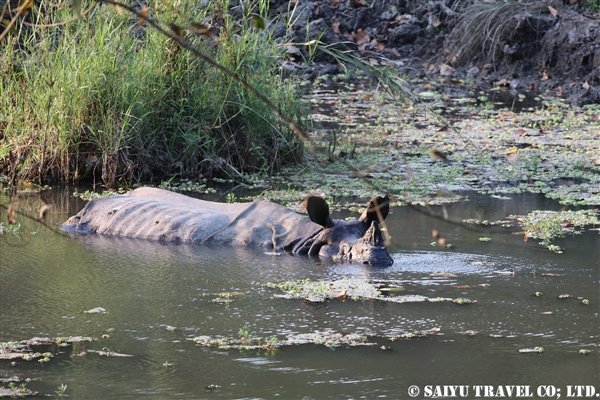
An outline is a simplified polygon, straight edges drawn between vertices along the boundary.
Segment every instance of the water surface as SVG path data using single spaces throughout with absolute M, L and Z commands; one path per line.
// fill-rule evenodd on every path
M 0 289 L 0 341 L 75 335 L 100 337 L 112 328 L 111 336 L 85 345 L 85 349 L 108 349 L 134 356 L 129 358 L 103 357 L 92 354 L 73 358 L 70 347 L 47 363 L 0 361 L 0 378 L 15 375 L 37 379 L 27 384 L 30 389 L 52 394 L 60 384 L 68 385 L 67 394 L 75 399 L 204 398 L 406 398 L 409 385 L 532 385 L 553 385 L 565 391 L 566 385 L 598 385 L 600 377 L 599 278 L 600 243 L 597 231 L 586 231 L 583 236 L 556 241 L 567 250 L 558 256 L 534 242 L 495 228 L 471 229 L 435 219 L 408 208 L 396 208 L 386 221 L 393 240 L 390 250 L 395 262 L 389 269 L 325 262 L 292 255 L 269 256 L 262 249 L 221 246 L 169 245 L 149 241 L 92 236 L 78 237 L 57 234 L 34 223 L 24 221 L 21 236 L 0 235 L 1 250 Z M 399 304 L 371 301 L 332 301 L 322 304 L 272 298 L 275 292 L 262 286 L 267 282 L 299 279 L 334 280 L 346 277 L 393 281 L 403 285 L 405 294 L 476 299 L 477 304 L 429 303 Z M 277 336 L 281 341 L 289 334 L 329 330 L 367 335 L 379 346 L 331 349 L 315 345 L 283 347 L 273 354 L 205 349 L 186 339 L 199 335 L 234 336 L 246 325 L 257 336 Z M 469 193 L 470 201 L 446 206 L 451 219 L 476 218 L 493 220 L 538 209 L 559 210 L 560 205 L 535 195 L 515 195 L 509 202 Z M 68 197 L 67 191 L 55 193 L 55 206 L 50 222 L 64 221 L 85 204 Z M 422 339 L 389 342 L 386 336 L 439 327 L 439 332 Z M 456 247 L 451 251 L 430 246 L 433 227 Z M 212 302 L 218 292 L 243 292 L 227 305 Z M 543 354 L 521 354 L 519 348 L 545 347 Z M 17 206 L 36 208 L 36 199 L 20 198 Z M 108 314 L 86 314 L 82 311 L 103 306 Z M 455 277 L 435 277 L 435 272 L 452 272 Z M 481 235 L 493 238 L 490 243 L 479 242 Z M 567 293 L 575 298 L 560 300 L 557 296 Z M 590 305 L 583 305 L 576 297 L 590 299 Z M 579 355 L 580 349 L 594 350 L 590 355 Z M 514 276 L 494 273 L 513 269 Z M 470 330 L 478 332 L 474 337 L 464 334 Z M 209 384 L 221 386 L 208 391 Z M 562 276 L 541 276 L 545 272 Z

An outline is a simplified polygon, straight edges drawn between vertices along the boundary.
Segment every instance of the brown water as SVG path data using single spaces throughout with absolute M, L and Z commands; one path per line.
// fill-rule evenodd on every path
M 556 241 L 567 250 L 558 256 L 535 243 L 496 229 L 471 230 L 431 218 L 407 208 L 396 208 L 386 221 L 394 242 L 389 249 L 396 263 L 385 269 L 330 263 L 289 255 L 269 256 L 261 249 L 218 246 L 168 245 L 145 241 L 91 236 L 76 238 L 57 234 L 24 220 L 21 236 L 0 235 L 0 341 L 75 335 L 100 337 L 111 327 L 110 338 L 93 342 L 85 347 L 98 350 L 105 348 L 134 356 L 130 358 L 88 356 L 71 358 L 71 348 L 46 363 L 0 361 L 0 378 L 15 375 L 37 379 L 26 386 L 43 394 L 53 394 L 59 384 L 67 384 L 66 394 L 74 399 L 203 398 L 408 398 L 408 387 L 416 385 L 423 391 L 424 385 L 529 385 L 535 398 L 539 385 L 554 385 L 566 397 L 567 385 L 592 385 L 600 392 L 600 331 L 598 314 L 600 301 L 600 243 L 597 231 L 586 231 L 583 236 Z M 476 299 L 477 304 L 427 303 L 399 304 L 370 301 L 333 301 L 316 305 L 297 300 L 273 299 L 274 292 L 261 286 L 266 282 L 298 279 L 333 280 L 345 277 L 401 281 L 407 294 Z M 200 335 L 236 336 L 242 326 L 249 326 L 256 336 L 276 336 L 282 341 L 287 334 L 328 330 L 368 334 L 377 347 L 339 348 L 311 345 L 280 348 L 275 354 L 205 349 L 185 339 Z M 475 218 L 492 220 L 537 209 L 560 209 L 557 204 L 535 195 L 516 195 L 508 202 L 470 193 L 470 201 L 446 207 L 452 219 Z M 63 221 L 85 204 L 68 197 L 71 190 L 55 192 L 53 222 Z M 415 330 L 429 330 L 437 326 L 441 331 L 424 339 L 391 341 L 384 336 Z M 430 247 L 432 227 L 457 247 L 453 251 Z M 229 291 L 244 292 L 228 305 L 212 303 L 213 293 Z M 522 354 L 519 349 L 543 346 L 543 354 Z M 19 199 L 19 208 L 36 207 L 36 199 Z M 103 306 L 108 314 L 86 314 L 82 311 Z M 433 277 L 439 271 L 455 273 L 457 277 Z M 514 269 L 515 275 L 499 275 L 492 271 Z M 479 242 L 481 235 L 493 238 L 490 243 Z M 558 295 L 567 293 L 576 298 L 560 300 Z M 581 296 L 591 301 L 588 306 L 575 299 Z M 466 330 L 478 331 L 476 337 L 463 334 Z M 579 354 L 580 349 L 594 350 L 590 355 Z M 540 273 L 557 273 L 559 277 L 544 276 Z M 207 385 L 221 386 L 208 391 Z M 166 325 L 178 327 L 168 332 Z M 456 288 L 468 284 L 472 289 Z

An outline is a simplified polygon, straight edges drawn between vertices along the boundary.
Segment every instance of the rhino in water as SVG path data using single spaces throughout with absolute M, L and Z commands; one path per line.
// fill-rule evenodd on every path
M 389 212 L 389 198 L 385 197 L 374 197 L 361 217 L 355 221 L 332 220 L 326 200 L 316 196 L 309 196 L 305 204 L 309 217 L 301 215 L 286 207 L 264 200 L 256 200 L 250 203 L 229 204 L 204 201 L 161 189 L 144 187 L 122 196 L 110 196 L 92 200 L 76 215 L 70 218 L 63 224 L 62 229 L 71 233 L 115 235 L 124 237 L 150 239 L 171 242 L 208 243 L 228 243 L 238 245 L 258 245 L 277 252 L 283 250 L 296 254 L 303 254 L 379 266 L 390 266 L 393 261 L 386 249 L 378 221 L 383 221 Z

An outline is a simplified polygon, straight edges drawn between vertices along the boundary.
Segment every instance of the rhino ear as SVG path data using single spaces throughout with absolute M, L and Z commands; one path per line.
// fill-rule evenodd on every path
M 372 198 L 369 203 L 366 210 L 364 211 L 359 220 L 371 226 L 372 221 L 380 222 L 384 220 L 387 216 L 389 212 L 389 205 L 390 201 L 388 195 L 384 196 L 377 196 Z
M 334 224 L 329 211 L 329 207 L 327 203 L 323 198 L 316 196 L 311 195 L 306 198 L 305 204 L 310 220 L 315 223 L 322 226 L 327 229 L 333 226 Z

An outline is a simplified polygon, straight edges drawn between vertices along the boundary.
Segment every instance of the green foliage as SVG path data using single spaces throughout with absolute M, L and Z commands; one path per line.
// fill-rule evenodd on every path
M 100 175 L 107 184 L 119 179 L 149 178 L 153 175 L 195 175 L 208 172 L 277 170 L 283 162 L 298 160 L 300 147 L 291 130 L 251 92 L 213 67 L 206 64 L 154 29 L 141 25 L 138 17 L 101 5 L 88 14 L 86 18 L 58 27 L 31 28 L 13 39 L 21 44 L 0 48 L 0 122 L 6 126 L 6 138 L 0 143 L 0 161 L 12 178 L 77 180 L 93 174 Z M 233 71 L 278 105 L 284 112 L 299 120 L 302 111 L 294 83 L 282 80 L 277 63 L 286 51 L 272 36 L 269 29 L 257 29 L 259 19 L 264 22 L 268 1 L 260 0 L 255 8 L 247 7 L 241 16 L 230 15 L 228 0 L 198 3 L 191 0 L 177 2 L 177 10 L 184 10 L 189 17 L 207 26 L 219 26 L 213 38 L 189 34 L 185 37 L 204 54 Z M 149 15 L 161 22 L 171 22 L 184 26 L 189 25 L 175 8 L 175 1 L 156 2 Z M 53 24 L 73 18 L 73 11 L 66 7 L 43 16 Z M 44 0 L 32 13 L 41 17 L 41 11 L 46 4 Z
M 582 0 L 582 5 L 594 11 L 595 12 L 599 12 L 600 14 L 600 0 Z
M 524 217 L 522 223 L 524 232 L 531 238 L 542 240 L 541 245 L 545 246 L 551 251 L 558 252 L 562 250 L 559 246 L 550 243 L 557 238 L 562 238 L 566 235 L 574 235 L 581 234 L 580 229 L 587 225 L 599 225 L 598 212 L 595 210 L 568 211 L 559 212 L 549 211 L 535 211 Z

